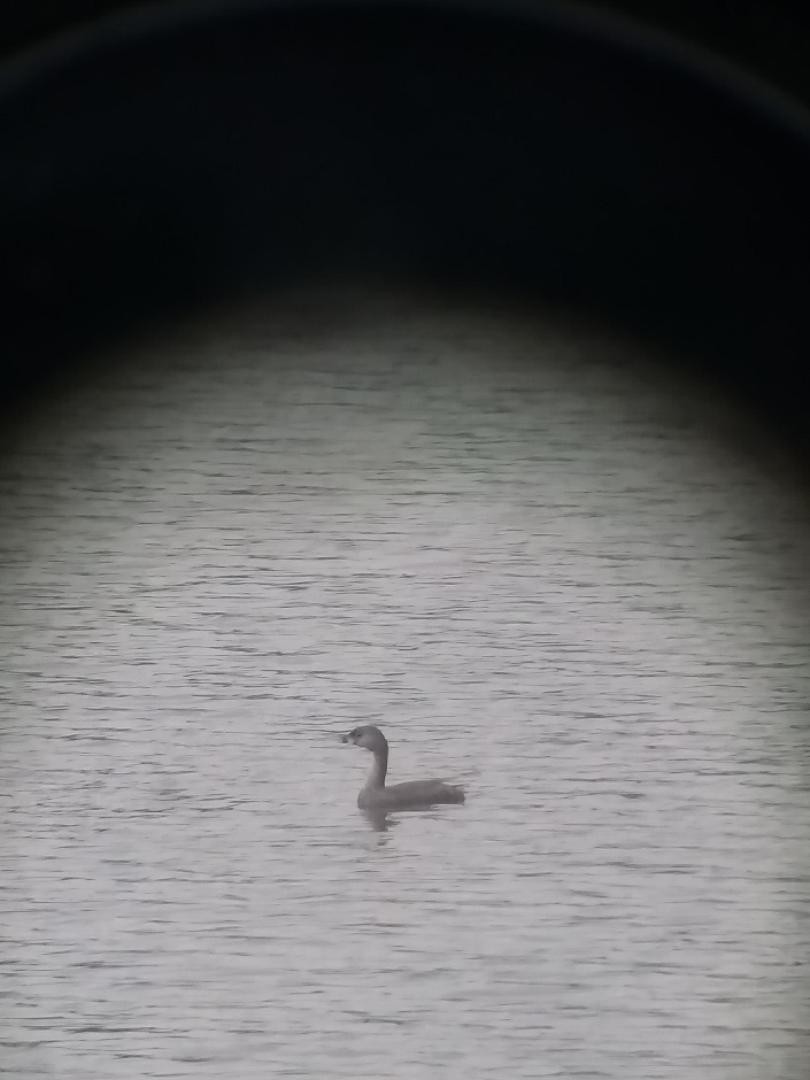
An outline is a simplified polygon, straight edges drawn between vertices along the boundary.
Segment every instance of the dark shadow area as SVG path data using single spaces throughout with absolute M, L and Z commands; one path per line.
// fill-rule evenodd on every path
M 4 253 L 2 269 L 7 364 L 19 387 L 36 388 L 47 375 L 171 313 L 294 282 L 368 277 L 480 288 L 572 306 L 680 352 L 688 363 L 702 364 L 799 435 L 804 415 L 803 371 L 808 335 L 803 311 L 808 281 L 810 154 L 804 133 L 768 106 L 659 54 L 543 7 L 493 15 L 460 6 L 292 5 L 230 7 L 224 14 L 159 21 L 147 13 L 17 66 L 4 81 L 0 118 L 3 166 L 0 188 Z
M 810 14 L 804 7 L 782 0 L 736 0 L 732 3 L 707 4 L 701 0 L 589 0 L 588 6 L 593 12 L 629 17 L 647 27 L 675 35 L 684 41 L 723 56 L 804 100 L 810 102 L 810 76 L 807 63 L 807 42 L 810 31 Z M 89 26 L 99 19 L 134 10 L 156 10 L 192 4 L 203 9 L 209 0 L 70 0 L 41 0 L 35 5 L 20 5 L 6 12 L 0 31 L 0 54 L 7 56 L 38 46 L 44 41 L 69 31 Z M 573 0 L 561 0 L 569 7 L 574 8 Z

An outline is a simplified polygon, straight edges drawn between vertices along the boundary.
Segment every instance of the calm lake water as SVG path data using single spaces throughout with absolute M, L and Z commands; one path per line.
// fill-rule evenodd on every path
M 700 400 L 627 343 L 570 321 L 532 320 L 405 299 L 372 305 L 291 298 L 157 336 L 91 382 L 64 388 L 43 406 L 0 461 L 0 1074 L 23 1078 L 350 1078 L 806 1080 L 810 1053 L 810 599 L 807 507 L 725 405 Z M 369 760 L 338 736 L 360 722 L 379 722 L 390 739 L 392 780 L 438 775 L 467 786 L 467 805 L 393 817 L 376 829 L 354 805 Z

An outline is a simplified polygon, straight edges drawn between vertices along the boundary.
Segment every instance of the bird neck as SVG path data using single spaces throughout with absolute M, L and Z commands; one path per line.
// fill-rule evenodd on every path
M 373 751 L 373 763 L 365 787 L 366 790 L 373 789 L 379 789 L 384 787 L 387 770 L 388 756 L 388 746 Z

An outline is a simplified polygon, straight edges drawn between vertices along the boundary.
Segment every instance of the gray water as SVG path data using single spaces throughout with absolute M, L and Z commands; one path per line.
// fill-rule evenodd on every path
M 703 403 L 627 343 L 588 328 L 400 301 L 354 317 L 351 300 L 323 305 L 292 299 L 144 340 L 127 363 L 59 391 L 22 431 L 0 464 L 0 867 L 0 1072 L 15 1077 L 415 1078 L 806 1079 L 810 1052 L 810 691 L 806 507 L 720 398 Z M 338 735 L 367 721 L 380 723 L 391 741 L 391 780 L 437 775 L 467 785 L 467 805 L 392 817 L 375 828 L 354 805 L 369 761 Z

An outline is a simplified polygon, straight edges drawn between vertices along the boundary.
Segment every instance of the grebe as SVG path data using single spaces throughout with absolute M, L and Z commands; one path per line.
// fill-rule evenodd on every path
M 356 728 L 341 738 L 344 743 L 350 743 L 370 751 L 374 757 L 374 762 L 368 778 L 358 797 L 357 806 L 366 810 L 387 810 L 424 808 L 441 803 L 462 803 L 465 799 L 464 790 L 460 787 L 446 784 L 440 780 L 416 780 L 385 787 L 389 748 L 387 740 L 379 728 L 373 725 L 365 725 Z

